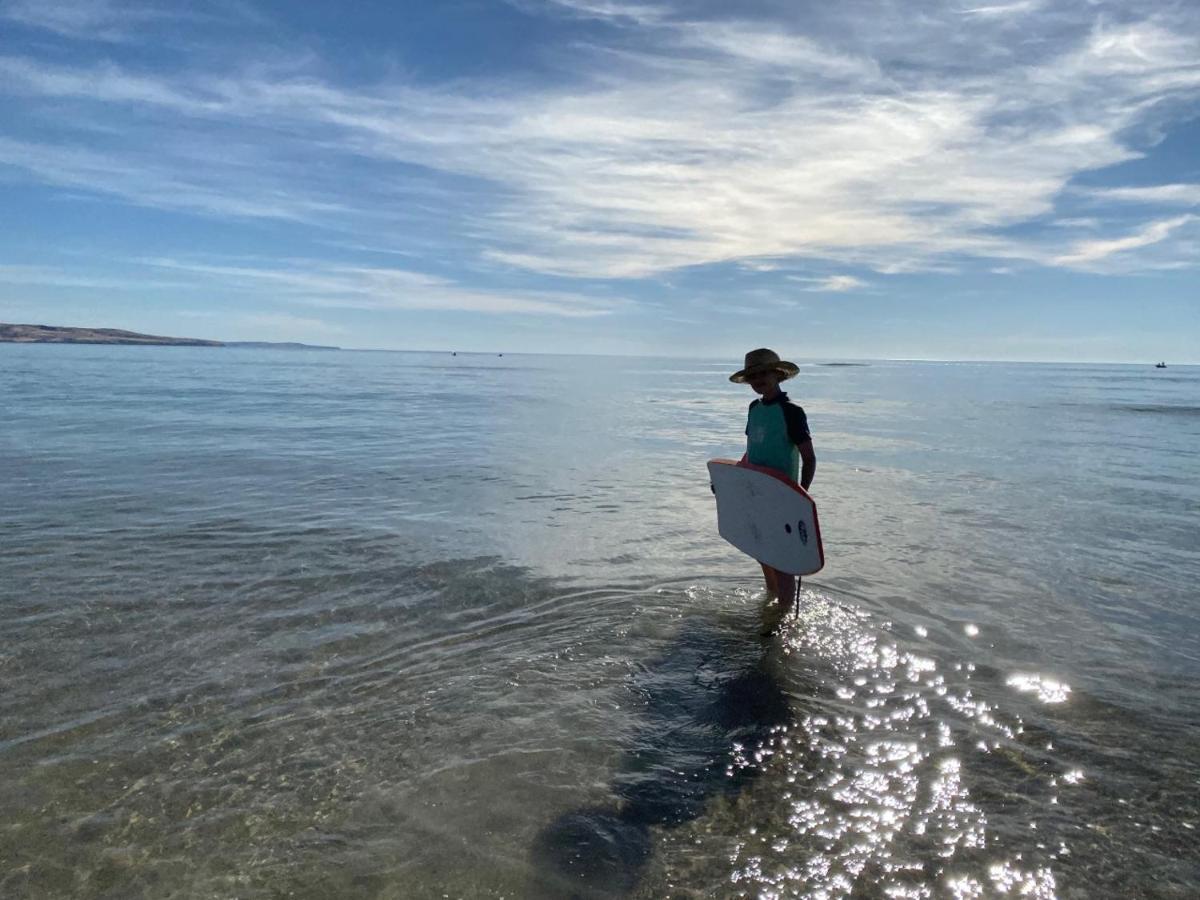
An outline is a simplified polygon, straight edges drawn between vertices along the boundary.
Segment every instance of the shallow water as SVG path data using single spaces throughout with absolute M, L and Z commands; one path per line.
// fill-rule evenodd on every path
M 539 357 L 0 345 L 0 497 L 0 897 L 996 897 L 1193 897 L 1200 888 L 1200 705 L 1196 583 L 1200 568 L 1200 368 L 881 363 L 860 367 L 805 366 L 790 391 L 809 413 L 820 461 L 816 484 L 828 567 L 807 581 L 800 614 L 777 639 L 759 640 L 757 568 L 717 538 L 704 460 L 738 455 L 749 392 L 724 380 L 731 362 Z

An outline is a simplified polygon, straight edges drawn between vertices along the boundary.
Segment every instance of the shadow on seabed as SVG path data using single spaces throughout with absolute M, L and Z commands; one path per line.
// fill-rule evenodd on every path
M 711 799 L 737 793 L 762 770 L 738 751 L 765 745 L 771 732 L 794 720 L 790 702 L 772 668 L 779 663 L 751 630 L 741 634 L 701 617 L 686 620 L 679 634 L 661 657 L 647 664 L 636 680 L 635 688 L 647 699 L 633 747 L 625 754 L 611 783 L 614 803 L 571 810 L 551 822 L 539 834 L 532 849 L 533 879 L 530 896 L 591 900 L 623 896 L 636 888 L 652 852 L 651 827 L 671 828 L 701 816 Z

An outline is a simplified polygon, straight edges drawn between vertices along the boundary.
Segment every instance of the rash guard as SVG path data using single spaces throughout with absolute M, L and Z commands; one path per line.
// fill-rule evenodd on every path
M 756 399 L 750 404 L 746 429 L 748 462 L 776 470 L 786 475 L 794 481 L 798 480 L 799 470 L 799 445 L 811 439 L 806 416 L 802 408 L 790 401 L 786 393 L 781 391 L 771 400 Z

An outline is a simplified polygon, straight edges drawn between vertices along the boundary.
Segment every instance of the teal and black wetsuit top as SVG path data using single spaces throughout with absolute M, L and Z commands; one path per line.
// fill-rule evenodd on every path
M 781 391 L 771 400 L 756 399 L 750 404 L 746 429 L 747 441 L 747 461 L 752 464 L 774 469 L 797 481 L 799 474 L 799 455 L 798 446 L 811 438 L 806 416 L 802 408 L 790 401 L 786 393 Z

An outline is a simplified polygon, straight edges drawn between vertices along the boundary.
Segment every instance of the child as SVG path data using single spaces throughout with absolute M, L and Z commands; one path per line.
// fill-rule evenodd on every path
M 746 430 L 747 450 L 741 462 L 773 469 L 784 474 L 807 490 L 812 482 L 816 467 L 816 459 L 805 413 L 780 390 L 779 383 L 794 376 L 800 371 L 795 364 L 783 360 L 773 351 L 763 348 L 746 353 L 744 368 L 730 376 L 731 382 L 748 384 L 761 397 L 750 404 Z M 769 601 L 778 601 L 777 613 L 765 621 L 763 634 L 770 634 L 794 604 L 798 587 L 797 577 L 761 563 Z

